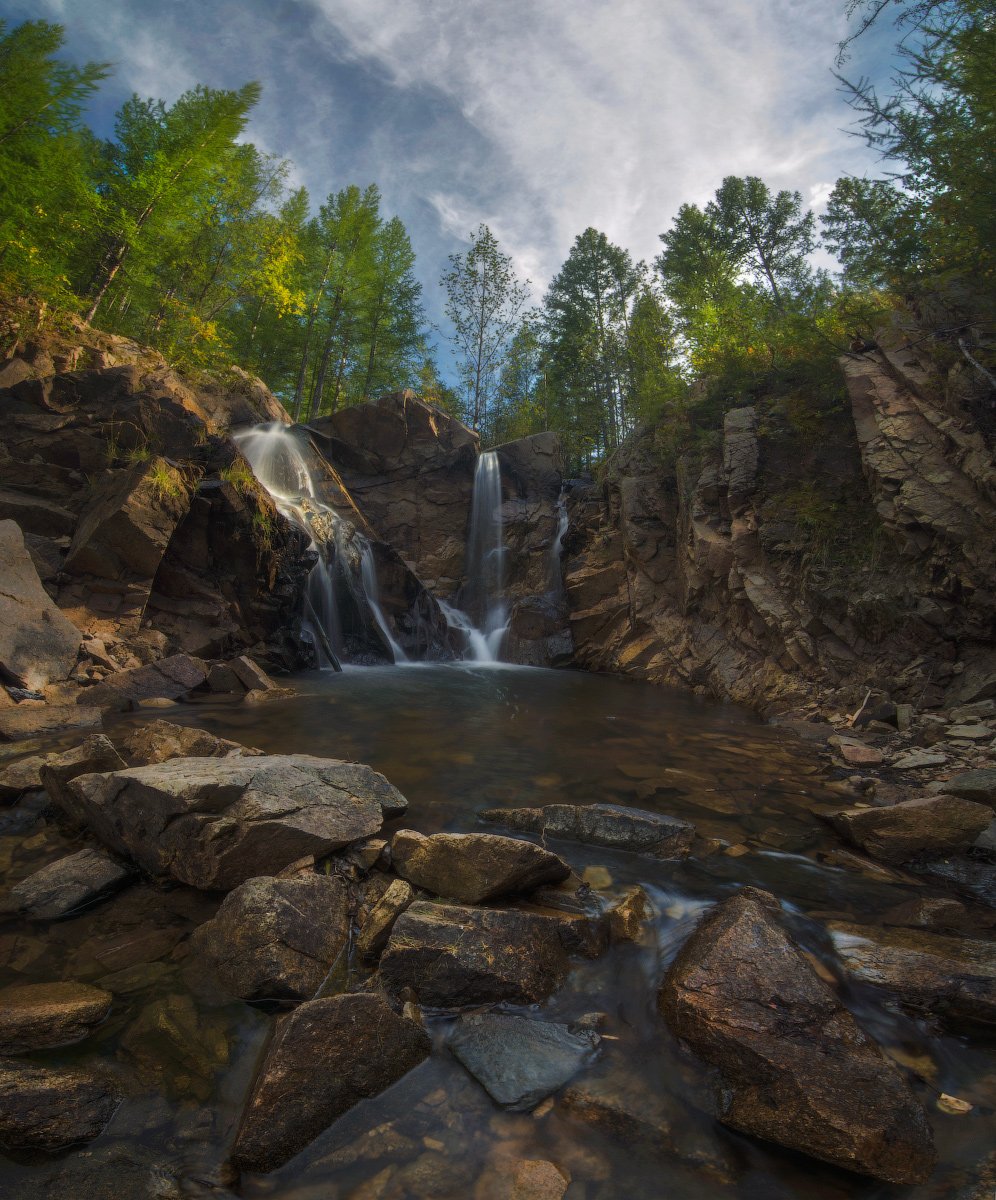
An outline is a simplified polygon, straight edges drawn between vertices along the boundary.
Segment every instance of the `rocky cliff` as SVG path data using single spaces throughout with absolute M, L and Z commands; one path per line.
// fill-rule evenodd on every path
M 608 464 L 601 482 L 573 488 L 565 576 L 578 666 L 621 672 L 731 698 L 773 713 L 802 706 L 844 712 L 856 707 L 869 687 L 924 708 L 996 695 L 996 472 L 987 413 L 992 402 L 984 379 L 959 357 L 938 355 L 935 342 L 912 324 L 899 322 L 879 335 L 878 350 L 842 358 L 839 395 L 781 394 L 726 411 L 721 436 L 697 452 L 674 456 L 652 428 L 631 439 Z

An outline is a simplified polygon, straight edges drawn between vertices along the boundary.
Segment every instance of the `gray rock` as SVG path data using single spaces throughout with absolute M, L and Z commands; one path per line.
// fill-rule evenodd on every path
M 40 781 L 55 805 L 74 820 L 80 820 L 73 798 L 68 789 L 68 783 L 80 775 L 118 770 L 126 765 L 108 738 L 102 734 L 95 734 L 88 737 L 78 746 L 61 754 L 44 756 L 44 762 L 40 769 Z
M 861 1029 L 778 923 L 779 904 L 770 894 L 748 887 L 719 905 L 692 934 L 665 977 L 657 1001 L 671 1031 L 721 1073 L 724 1085 L 719 1116 L 730 1127 L 848 1169 L 894 1183 L 920 1183 L 929 1176 L 935 1161 L 931 1130 L 925 1114 L 904 1076 Z
M 591 1030 L 573 1033 L 567 1025 L 533 1020 L 513 1015 L 492 1013 L 461 1018 L 448 1041 L 449 1049 L 498 1104 L 514 1111 L 528 1111 L 565 1084 L 594 1057 L 601 1038 Z
M 4 581 L 0 593 L 0 672 L 6 680 L 24 688 L 39 688 L 48 683 L 66 679 L 76 662 L 83 635 L 53 602 L 44 589 L 27 548 L 20 527 L 12 520 L 0 520 L 0 577 Z
M 687 856 L 696 832 L 694 826 L 678 819 L 647 811 L 617 805 L 600 803 L 587 806 L 556 804 L 538 808 L 485 810 L 481 815 L 482 820 L 516 829 L 574 841 L 651 855 L 661 858 L 679 858 Z
M 0 990 L 0 1054 L 10 1055 L 75 1043 L 87 1037 L 107 1016 L 114 998 L 110 993 L 85 984 L 73 982 L 47 983 L 14 985 Z
M 196 757 L 219 758 L 260 755 L 264 752 L 231 740 L 218 737 L 202 729 L 178 725 L 158 718 L 150 723 L 130 730 L 118 739 L 132 766 L 150 765 L 179 757 Z
M 198 977 L 204 971 L 227 992 L 243 1000 L 308 1000 L 315 995 L 346 943 L 350 927 L 349 895 L 345 881 L 312 873 L 284 879 L 264 877 L 247 880 L 227 896 L 214 918 L 194 931 L 189 941 Z
M 101 850 L 88 848 L 58 860 L 42 868 L 12 887 L 9 894 L 10 908 L 36 920 L 56 920 L 67 916 L 120 888 L 131 876 L 131 871 Z
M 555 920 L 511 910 L 482 909 L 417 901 L 396 921 L 379 968 L 386 987 L 397 994 L 410 988 L 424 1005 L 455 1007 L 503 1001 L 524 1004 L 539 1003 L 560 986 L 568 972 L 568 961 Z
M 886 807 L 851 808 L 832 814 L 828 819 L 844 836 L 876 857 L 888 862 L 902 863 L 919 856 L 934 857 L 969 846 L 990 823 L 993 811 L 987 806 L 950 795 L 938 795 L 905 801 Z
M 381 996 L 369 992 L 309 1001 L 281 1020 L 254 1085 L 233 1147 L 232 1162 L 236 1169 L 265 1172 L 281 1166 L 360 1100 L 376 1096 L 423 1061 L 430 1052 L 430 1040 L 421 1025 L 395 1014 Z
M 933 1014 L 953 1025 L 996 1025 L 996 943 L 902 928 L 884 929 L 834 922 L 828 925 L 836 951 L 849 972 L 863 982 L 895 993 L 903 1006 L 915 1012 Z
M 922 749 L 915 749 L 902 754 L 892 761 L 891 766 L 897 770 L 912 770 L 944 765 L 948 761 L 946 755 Z
M 357 950 L 361 956 L 370 959 L 376 958 L 382 951 L 387 943 L 396 920 L 414 901 L 415 893 L 411 886 L 403 880 L 394 880 L 373 907 L 363 923 L 357 941 Z
M 0 1060 L 0 1147 L 54 1150 L 77 1143 L 90 1141 L 101 1133 L 117 1109 L 119 1098 L 106 1083 L 89 1073 L 75 1070 L 51 1070 L 15 1060 Z
M 395 834 L 391 844 L 392 864 L 396 873 L 413 884 L 437 895 L 468 904 L 481 903 L 504 895 L 529 891 L 545 883 L 560 882 L 570 874 L 570 868 L 558 857 L 527 841 L 492 834 L 436 834 L 428 837 L 411 830 L 400 830 Z
M 987 805 L 996 810 L 996 768 L 981 768 L 958 774 L 943 783 L 943 790 L 948 794 Z
M 32 706 L 21 705 L 8 709 L 0 709 L 0 741 L 15 741 L 59 733 L 73 729 L 98 728 L 102 725 L 102 713 L 100 708 L 94 706 L 72 705 L 46 705 Z
M 403 811 L 408 802 L 383 776 L 362 765 L 304 755 L 218 758 L 182 758 L 117 772 L 85 775 L 69 783 L 75 808 L 105 845 L 132 858 L 144 869 L 199 888 L 228 890 L 253 877 L 274 874 L 306 855 L 320 856 L 380 830 L 384 816 Z
M 177 654 L 153 664 L 116 672 L 104 678 L 100 683 L 86 689 L 79 701 L 109 709 L 125 710 L 142 701 L 155 698 L 177 699 L 205 682 L 208 671 L 202 661 L 185 654 Z

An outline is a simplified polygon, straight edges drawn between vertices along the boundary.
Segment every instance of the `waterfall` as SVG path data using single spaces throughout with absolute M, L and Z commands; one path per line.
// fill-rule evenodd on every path
M 563 539 L 567 531 L 569 523 L 569 518 L 566 501 L 566 488 L 562 486 L 560 490 L 556 506 L 557 526 L 555 534 L 551 543 L 549 564 L 550 584 L 550 591 L 556 593 L 562 592 L 563 587 L 561 560 L 563 549 Z
M 298 436 L 286 425 L 273 422 L 233 434 L 233 440 L 248 462 L 257 480 L 266 489 L 283 515 L 306 534 L 318 559 L 309 577 L 303 628 L 315 646 L 320 665 L 339 669 L 338 658 L 344 645 L 343 623 L 337 599 L 337 577 L 342 579 L 361 614 L 368 614 L 386 653 L 396 662 L 409 661 L 393 634 L 381 607 L 373 549 L 367 538 L 321 501 L 315 479 Z
M 443 605 L 443 611 L 448 621 L 465 639 L 466 657 L 476 662 L 497 662 L 510 617 L 504 597 L 504 551 L 502 535 L 502 497 L 500 467 L 497 454 L 493 451 L 480 454 L 476 465 L 466 559 L 467 580 L 462 593 L 462 611 Z

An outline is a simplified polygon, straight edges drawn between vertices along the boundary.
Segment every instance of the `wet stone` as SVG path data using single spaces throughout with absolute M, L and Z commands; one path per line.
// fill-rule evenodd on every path
M 75 1043 L 87 1037 L 108 1015 L 113 999 L 110 993 L 75 981 L 17 985 L 0 989 L 0 1054 L 10 1055 Z
M 357 941 L 357 949 L 360 955 L 369 959 L 374 959 L 382 952 L 387 943 L 396 920 L 414 901 L 415 893 L 412 887 L 403 880 L 394 880 L 380 898 L 373 906 L 363 923 Z
M 846 809 L 830 815 L 830 822 L 848 839 L 876 857 L 892 863 L 902 863 L 921 856 L 935 857 L 969 846 L 992 821 L 992 810 L 987 806 L 950 795 L 939 795 L 908 800 L 887 807 Z
M 117 862 L 104 852 L 96 849 L 84 849 L 40 869 L 11 888 L 8 902 L 10 908 L 36 920 L 55 920 L 70 916 L 122 887 L 132 875 L 131 869 Z
M 683 858 L 689 853 L 695 834 L 695 827 L 687 822 L 660 814 L 618 805 L 598 803 L 586 806 L 557 804 L 536 808 L 514 809 L 490 809 L 481 813 L 482 820 L 515 829 L 587 844 L 596 845 L 664 858 Z
M 84 1071 L 48 1069 L 17 1060 L 1 1059 L 0 1064 L 0 1146 L 11 1148 L 27 1148 L 53 1150 L 94 1139 L 104 1130 L 118 1107 L 119 1099 L 110 1086 L 96 1076 Z
M 529 1111 L 561 1087 L 594 1058 L 600 1041 L 598 1034 L 589 1030 L 574 1032 L 566 1025 L 503 1014 L 492 1013 L 461 1018 L 448 1041 L 450 1051 L 498 1104 L 513 1111 Z
M 148 1086 L 160 1088 L 179 1098 L 193 1097 L 205 1103 L 213 1094 L 216 1076 L 229 1062 L 229 1041 L 227 1021 L 219 1011 L 199 1012 L 190 996 L 183 993 L 175 993 L 155 1000 L 145 1006 L 125 1032 L 121 1040 L 121 1052 Z
M 261 755 L 262 751 L 219 737 L 199 728 L 183 726 L 163 720 L 157 720 L 132 730 L 119 739 L 131 766 L 145 766 L 180 757 L 220 758 Z M 106 770 L 110 768 L 102 767 L 94 770 Z

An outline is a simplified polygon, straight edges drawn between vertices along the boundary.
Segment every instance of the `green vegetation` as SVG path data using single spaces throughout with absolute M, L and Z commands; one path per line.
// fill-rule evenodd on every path
M 221 470 L 220 477 L 223 481 L 230 483 L 241 495 L 251 495 L 256 493 L 259 486 L 246 461 L 240 457 L 233 462 L 230 466 Z
M 170 499 L 177 500 L 183 497 L 185 491 L 181 476 L 178 471 L 162 460 L 158 460 L 153 465 L 145 477 L 146 480 L 160 501 L 165 501 Z

